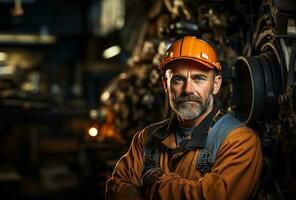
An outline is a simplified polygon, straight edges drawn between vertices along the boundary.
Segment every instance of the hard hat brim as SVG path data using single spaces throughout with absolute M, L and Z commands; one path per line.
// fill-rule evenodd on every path
M 191 60 L 196 62 L 207 68 L 214 69 L 218 69 L 216 70 L 220 71 L 220 68 L 216 67 L 215 65 L 205 61 L 204 60 L 192 57 L 185 56 L 181 56 L 179 57 L 169 59 L 171 60 L 163 61 L 164 62 L 160 63 L 159 68 L 162 72 L 163 71 L 167 68 L 168 68 L 168 65 L 177 60 Z

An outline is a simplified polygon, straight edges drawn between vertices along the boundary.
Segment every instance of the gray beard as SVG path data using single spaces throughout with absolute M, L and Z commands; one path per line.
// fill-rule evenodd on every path
M 192 120 L 197 118 L 206 112 L 210 106 L 213 102 L 213 96 L 214 95 L 210 94 L 207 99 L 203 102 L 184 102 L 177 104 L 175 102 L 170 101 L 171 106 L 172 108 L 179 117 L 183 120 Z

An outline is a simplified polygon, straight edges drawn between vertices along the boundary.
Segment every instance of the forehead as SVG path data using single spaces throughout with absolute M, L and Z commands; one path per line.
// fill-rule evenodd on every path
M 194 73 L 202 73 L 207 74 L 213 71 L 213 69 L 208 68 L 203 65 L 191 60 L 177 60 L 173 62 L 172 62 L 169 67 L 168 70 L 170 73 L 189 73 L 187 72 Z

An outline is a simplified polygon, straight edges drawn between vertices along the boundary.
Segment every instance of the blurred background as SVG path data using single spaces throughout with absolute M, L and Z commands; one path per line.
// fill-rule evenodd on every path
M 104 199 L 105 182 L 110 176 L 118 159 L 126 152 L 134 134 L 149 124 L 168 118 L 171 113 L 168 102 L 162 89 L 161 76 L 157 68 L 157 64 L 171 43 L 177 38 L 190 34 L 204 39 L 215 47 L 222 65 L 223 85 L 218 96 L 226 109 L 254 129 L 261 139 L 265 163 L 260 192 L 262 199 L 295 199 L 296 179 L 295 169 L 296 141 L 295 89 L 296 17 L 296 3 L 292 0 L 127 0 L 0 0 L 0 189 L 7 199 L 86 199 L 95 198 Z

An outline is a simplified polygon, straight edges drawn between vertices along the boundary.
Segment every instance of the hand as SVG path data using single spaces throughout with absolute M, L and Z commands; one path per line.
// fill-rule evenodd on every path
M 159 168 L 152 168 L 150 169 L 143 174 L 141 180 L 141 185 L 145 188 L 150 188 L 159 178 L 159 177 L 163 175 L 165 173 Z
M 160 168 L 158 163 L 153 157 L 147 156 L 144 159 L 144 166 L 142 174 L 141 183 L 141 185 L 145 188 L 149 188 L 158 180 L 160 176 L 164 174 L 164 173 Z
M 145 156 L 144 161 L 143 165 L 144 164 L 142 173 L 142 177 L 148 170 L 155 168 L 159 168 L 159 165 L 156 160 L 149 156 Z

